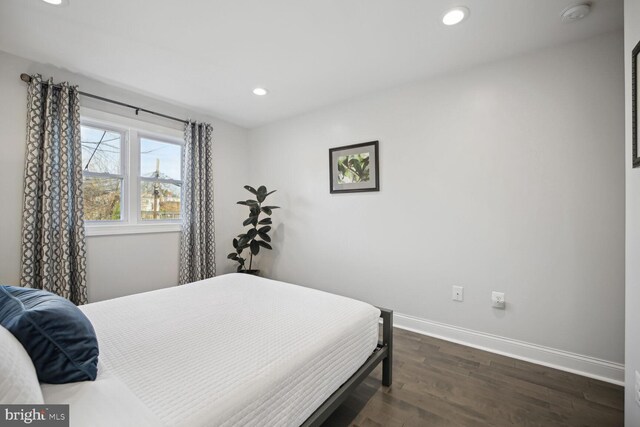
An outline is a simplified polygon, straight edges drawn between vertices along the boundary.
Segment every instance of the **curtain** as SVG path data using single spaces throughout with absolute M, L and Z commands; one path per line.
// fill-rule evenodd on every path
M 21 286 L 47 290 L 66 298 L 78 305 L 87 303 L 85 236 L 84 232 L 79 101 L 77 88 L 64 83 L 55 86 L 51 80 L 44 83 L 39 75 L 34 75 L 28 87 L 27 135 L 26 144 L 22 236 L 22 263 Z
M 205 279 L 215 276 L 214 241 L 213 185 L 212 144 L 212 125 L 205 123 L 188 122 L 185 127 L 185 150 L 183 164 L 183 196 L 181 212 L 182 222 L 182 229 L 180 255 L 179 283 L 183 284 Z

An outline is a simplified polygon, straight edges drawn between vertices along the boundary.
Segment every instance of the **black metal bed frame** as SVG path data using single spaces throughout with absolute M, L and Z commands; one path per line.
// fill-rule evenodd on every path
M 382 384 L 387 387 L 391 385 L 392 379 L 393 339 L 393 311 L 388 309 L 379 308 L 381 312 L 382 326 L 382 339 L 372 354 L 362 366 L 335 392 L 304 422 L 301 427 L 319 427 L 346 399 L 350 394 L 371 372 L 382 360 Z

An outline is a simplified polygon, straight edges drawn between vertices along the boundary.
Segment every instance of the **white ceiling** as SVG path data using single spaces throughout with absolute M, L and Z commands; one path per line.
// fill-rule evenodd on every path
M 40 62 L 53 64 L 122 87 L 168 99 L 247 127 L 253 127 L 330 104 L 447 71 L 620 29 L 623 22 L 623 0 L 594 0 L 592 13 L 585 20 L 563 25 L 559 17 L 561 10 L 579 0 L 185 0 L 69 0 L 66 7 L 54 7 L 37 0 L 0 0 L 0 50 Z M 447 27 L 441 24 L 441 16 L 449 7 L 465 4 L 471 11 L 470 17 L 459 26 Z M 270 89 L 269 96 L 257 97 L 251 91 L 256 85 Z

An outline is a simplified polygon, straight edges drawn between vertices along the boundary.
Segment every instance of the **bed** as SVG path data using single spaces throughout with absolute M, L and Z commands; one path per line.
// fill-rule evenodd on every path
M 391 385 L 392 327 L 392 312 L 355 300 L 303 287 L 243 274 L 230 274 L 186 285 L 86 305 L 81 308 L 95 328 L 100 348 L 98 375 L 95 381 L 56 385 L 41 384 L 45 403 L 69 403 L 71 426 L 258 426 L 318 426 L 379 363 L 383 363 L 383 384 Z M 383 321 L 383 340 L 379 341 L 380 317 Z

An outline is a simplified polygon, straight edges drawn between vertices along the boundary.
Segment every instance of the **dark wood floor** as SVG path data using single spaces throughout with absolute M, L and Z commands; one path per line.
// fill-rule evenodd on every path
M 429 426 L 579 426 L 623 426 L 623 388 L 603 382 L 429 337 L 394 328 L 394 381 L 391 387 L 382 387 L 380 368 L 375 370 L 325 423 L 325 427 L 355 426 L 364 427 L 377 426 L 406 427 Z

